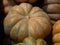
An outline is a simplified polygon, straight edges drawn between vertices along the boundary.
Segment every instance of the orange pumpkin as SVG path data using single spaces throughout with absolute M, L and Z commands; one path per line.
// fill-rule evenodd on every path
M 55 43 L 52 45 L 60 45 L 60 43 Z
M 59 20 L 54 24 L 53 29 L 53 39 L 52 39 L 54 43 L 53 45 L 59 45 L 60 43 L 60 20 Z
M 53 34 L 55 34 L 60 33 L 60 20 L 59 20 L 54 24 L 53 29 Z
M 28 2 L 33 3 L 37 1 L 38 0 L 14 0 L 17 2 Z
M 58 33 L 54 35 L 53 38 L 53 42 L 56 43 L 60 43 L 60 33 Z
M 6 30 L 4 30 L 7 35 L 11 35 L 9 36 L 14 40 L 16 40 L 20 41 L 24 39 L 26 37 L 31 36 L 35 38 L 35 39 L 40 38 L 44 38 L 49 34 L 51 30 L 51 26 L 49 17 L 48 16 L 41 8 L 37 7 L 32 7 L 32 5 L 27 3 L 22 3 L 22 4 L 14 6 L 9 12 L 4 21 L 4 29 Z

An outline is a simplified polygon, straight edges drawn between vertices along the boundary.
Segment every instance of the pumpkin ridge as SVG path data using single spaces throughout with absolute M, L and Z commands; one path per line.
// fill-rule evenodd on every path
M 26 21 L 28 20 L 24 20 L 24 21 L 21 25 L 19 29 L 18 35 L 18 39 L 19 39 L 19 35 L 22 37 L 23 36 L 19 34 L 21 32 L 22 30 L 21 31 L 21 27 L 24 23 L 24 25 L 28 23 Z M 26 33 L 28 31 L 24 29 L 26 31 L 24 31 L 26 35 L 24 36 L 23 37 L 23 38 L 29 35 Z M 27 25 L 27 27 L 28 27 L 28 26 Z
M 19 19 L 19 22 L 18 22 L 13 26 L 12 27 L 10 32 L 10 36 L 11 36 L 11 32 L 12 32 L 15 26 L 16 25 L 20 22 L 22 23 Z M 20 24 L 19 29 L 21 25 L 22 24 Z M 18 31 L 19 31 L 19 30 L 18 29 Z M 17 35 L 18 35 L 18 34 L 17 33 Z M 18 38 L 18 37 L 17 36 L 17 38 Z
M 20 5 L 24 10 L 26 16 L 30 11 L 32 9 L 32 5 L 31 4 L 23 3 L 20 4 Z M 30 7 L 28 12 L 28 8 L 26 11 L 25 8 L 27 8 Z M 23 4 L 24 4 L 25 7 L 22 7 Z
M 29 30 L 30 32 L 29 33 L 30 33 L 30 36 L 35 37 L 35 36 L 33 36 L 34 34 L 37 35 L 37 33 L 35 33 L 35 30 L 32 30 L 30 28 L 33 27 L 33 25 L 30 25 L 34 23 L 31 23 L 29 24 Z M 35 23 L 36 24 L 36 22 Z M 31 31 L 33 31 L 31 32 Z M 32 33 L 33 32 L 33 33 Z
M 30 12 L 29 14 L 34 14 L 35 12 L 37 13 L 38 11 L 40 11 L 40 8 L 39 7 L 33 7 Z M 33 13 L 31 13 L 32 11 L 34 11 Z M 36 8 L 36 9 L 35 8 Z M 35 10 L 34 10 L 35 9 Z M 35 11 L 36 10 L 36 11 Z
M 9 26 L 10 28 L 9 27 L 9 32 L 10 34 L 10 32 L 12 28 L 13 27 L 14 27 L 17 22 L 17 20 L 14 24 Z M 20 21 L 19 19 L 18 21 Z M 5 29 L 4 31 L 6 31 Z M 4 22 L 5 24 L 5 21 Z M 7 30 L 8 30 L 8 29 L 7 28 Z M 8 35 L 9 35 L 9 34 L 8 34 Z
M 46 18 L 42 20 L 41 17 L 39 17 L 43 23 L 47 25 L 47 24 L 49 25 L 51 24 L 47 22 L 49 21 L 44 22 L 44 20 L 48 20 Z M 47 36 L 46 32 L 45 30 L 45 33 Z M 43 16 L 42 18 L 44 18 Z M 43 26 L 42 25 L 42 27 L 43 27 Z M 50 32 L 50 31 L 49 30 L 49 32 Z
M 36 20 L 35 20 L 39 25 L 41 27 L 43 32 L 45 33 L 43 30 L 44 30 L 42 25 Z
M 15 9 L 13 9 L 14 7 L 12 9 L 12 10 L 16 11 L 19 15 L 24 16 L 25 14 L 25 12 L 22 14 Z M 24 12 L 24 10 L 21 6 L 17 6 L 17 4 L 15 7 L 19 8 L 17 7 L 21 7 L 18 9 L 20 10 L 20 8 L 21 8 Z
M 36 21 L 42 29 L 42 30 L 44 33 L 42 34 L 45 34 L 44 29 L 41 23 L 39 23 L 36 19 Z

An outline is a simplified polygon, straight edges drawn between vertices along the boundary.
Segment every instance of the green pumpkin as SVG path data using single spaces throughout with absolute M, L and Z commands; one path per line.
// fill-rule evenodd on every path
M 47 45 L 46 41 L 42 40 L 44 39 L 39 39 L 35 40 L 34 38 L 30 37 L 26 38 L 23 40 L 23 43 L 18 43 L 13 45 Z

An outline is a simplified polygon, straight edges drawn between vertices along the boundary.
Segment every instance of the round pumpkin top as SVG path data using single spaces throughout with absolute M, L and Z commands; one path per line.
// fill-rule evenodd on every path
M 17 5 L 12 8 L 7 15 L 4 21 L 4 29 L 5 33 L 11 37 L 12 39 L 21 41 L 22 40 L 26 37 L 31 36 L 37 39 L 38 38 L 43 38 L 47 36 L 50 32 L 51 30 L 51 26 L 49 17 L 47 15 L 41 8 L 37 7 L 32 7 L 32 5 L 27 3 L 22 3 L 19 5 Z

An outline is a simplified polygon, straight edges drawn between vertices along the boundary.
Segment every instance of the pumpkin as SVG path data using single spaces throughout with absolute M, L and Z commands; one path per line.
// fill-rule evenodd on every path
M 53 36 L 53 42 L 56 43 L 60 43 L 60 33 L 56 34 Z
M 51 19 L 58 20 L 60 19 L 60 14 L 48 14 L 48 15 Z
M 46 41 L 42 39 L 39 39 L 35 40 L 34 38 L 30 37 L 26 38 L 23 40 L 23 43 L 18 43 L 14 45 L 47 45 Z
M 59 45 L 60 43 L 60 20 L 58 20 L 53 26 L 53 32 L 52 30 L 53 36 L 53 38 L 52 39 L 54 43 L 53 45 Z
M 15 4 L 13 0 L 3 0 L 3 4 L 5 13 L 9 13 L 8 12 Z
M 44 0 L 45 2 L 44 1 L 44 6 L 43 7 L 44 11 L 46 11 L 48 15 L 51 19 L 51 20 L 56 22 L 56 21 L 60 19 L 60 0 Z M 53 22 L 50 23 L 55 24 Z
M 9 36 L 14 40 L 18 40 L 18 41 L 22 40 L 26 37 L 31 36 L 35 38 L 35 39 L 40 38 L 44 38 L 50 33 L 51 29 L 51 25 L 50 20 L 48 16 L 41 8 L 37 7 L 32 7 L 32 5 L 28 3 L 22 3 L 19 5 L 17 5 L 12 8 L 9 12 L 4 20 L 4 30 L 5 34 Z
M 38 0 L 14 0 L 17 2 L 28 2 L 33 3 L 37 1 Z
M 53 29 L 53 34 L 55 34 L 60 33 L 60 20 L 59 20 L 54 24 Z
M 51 4 L 43 6 L 45 7 L 46 12 L 56 14 L 56 13 L 59 14 L 60 12 L 60 4 Z
M 47 4 L 56 3 L 60 3 L 60 0 L 45 0 L 45 4 L 46 4 L 49 3 Z
M 34 3 L 38 0 L 3 0 L 3 4 L 5 13 L 7 14 L 11 8 L 15 5 L 17 5 L 17 3 L 21 4 L 19 3 L 24 2 Z

